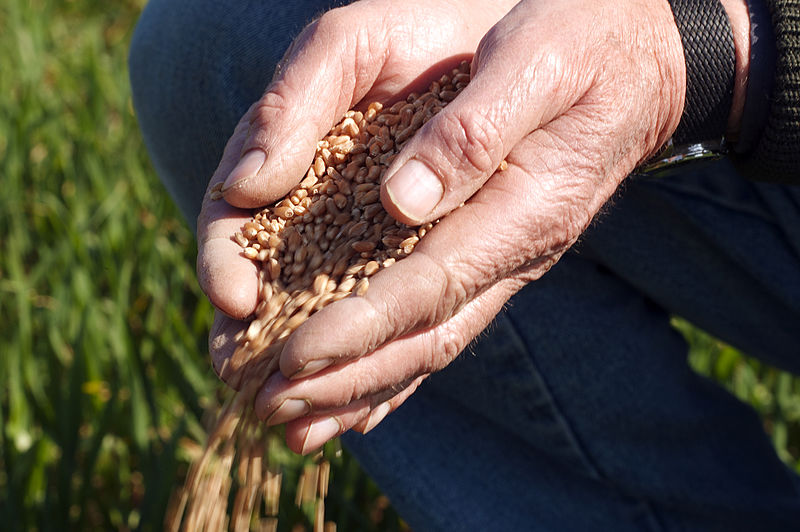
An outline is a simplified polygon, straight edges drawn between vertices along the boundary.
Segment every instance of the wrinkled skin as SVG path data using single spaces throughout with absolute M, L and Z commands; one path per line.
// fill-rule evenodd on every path
M 410 257 L 375 275 L 365 296 L 344 299 L 315 314 L 293 334 L 280 355 L 280 372 L 270 377 L 256 399 L 257 414 L 271 424 L 286 423 L 286 441 L 294 451 L 308 453 L 349 428 L 366 432 L 409 397 L 425 376 L 446 366 L 481 332 L 518 289 L 543 275 L 571 246 L 632 169 L 661 146 L 675 130 L 682 112 L 685 72 L 680 39 L 667 2 L 588 0 L 506 2 L 415 0 L 398 4 L 389 0 L 368 0 L 326 13 L 299 36 L 282 63 L 273 83 L 241 120 L 208 187 L 225 180 L 224 201 L 205 200 L 198 224 L 200 283 L 218 310 L 209 343 L 216 368 L 233 350 L 232 338 L 256 307 L 257 270 L 230 238 L 250 216 L 249 209 L 280 198 L 305 175 L 317 142 L 347 109 L 376 100 L 391 102 L 413 90 L 419 90 L 464 59 L 472 58 L 472 82 L 452 103 L 421 129 L 394 160 L 381 187 L 384 208 L 401 222 L 418 223 L 445 217 L 425 238 Z M 508 170 L 494 172 L 504 158 Z

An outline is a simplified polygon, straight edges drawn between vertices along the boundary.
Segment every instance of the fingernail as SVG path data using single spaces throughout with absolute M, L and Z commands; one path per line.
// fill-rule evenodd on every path
M 421 221 L 436 207 L 443 197 L 444 189 L 441 181 L 435 173 L 425 164 L 412 158 L 386 180 L 386 191 L 393 204 L 407 217 L 416 221 Z
M 367 434 L 385 418 L 391 410 L 390 402 L 386 401 L 377 406 L 370 412 L 363 434 Z
M 223 192 L 255 176 L 264 164 L 266 159 L 266 153 L 260 149 L 253 149 L 244 154 L 244 155 L 228 176 L 222 188 Z
M 281 424 L 286 422 L 303 416 L 307 414 L 311 411 L 311 405 L 309 401 L 296 399 L 286 399 L 281 404 L 267 419 L 265 423 L 269 426 L 274 425 Z
M 289 378 L 293 380 L 303 378 L 314 374 L 332 365 L 333 361 L 332 359 L 322 359 L 318 360 L 313 360 L 309 362 Z
M 345 431 L 342 423 L 337 417 L 333 416 L 316 421 L 311 424 L 305 436 L 301 452 L 304 455 L 316 449 L 340 433 Z

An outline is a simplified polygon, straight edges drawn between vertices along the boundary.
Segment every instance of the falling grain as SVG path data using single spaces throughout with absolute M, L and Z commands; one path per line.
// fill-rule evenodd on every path
M 399 150 L 428 119 L 456 97 L 469 80 L 469 65 L 465 63 L 433 83 L 427 93 L 411 95 L 385 109 L 381 103 L 371 103 L 365 112 L 352 111 L 317 144 L 317 152 L 303 179 L 283 200 L 260 210 L 232 238 L 259 268 L 259 300 L 252 323 L 234 339 L 239 343 L 232 357 L 224 362 L 221 373 L 228 383 L 239 387 L 221 409 L 202 453 L 193 461 L 184 487 L 172 497 L 165 528 L 169 530 L 276 530 L 281 477 L 266 464 L 267 428 L 257 420 L 253 410 L 254 395 L 277 368 L 279 355 L 289 335 L 316 312 L 347 296 L 363 297 L 369 290 L 370 278 L 409 254 L 433 226 L 409 227 L 392 220 L 380 204 L 380 181 Z M 324 498 L 327 492 L 329 466 L 320 458 L 314 468 L 303 473 L 297 493 L 298 501 L 316 501 L 314 530 L 335 530 L 335 524 L 324 522 Z M 221 195 L 222 182 L 209 189 L 211 199 Z M 233 485 L 231 473 L 237 471 L 237 483 Z

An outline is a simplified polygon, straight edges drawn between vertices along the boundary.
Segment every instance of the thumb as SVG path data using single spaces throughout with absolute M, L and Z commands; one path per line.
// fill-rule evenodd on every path
M 294 41 L 276 70 L 276 76 L 261 98 L 248 110 L 249 132 L 242 148 L 240 160 L 227 177 L 221 190 L 227 202 L 239 208 L 261 207 L 284 196 L 302 177 L 312 162 L 317 140 L 323 136 L 340 116 L 360 97 L 357 79 L 350 73 L 344 72 L 344 65 L 352 63 L 352 56 L 357 51 L 353 33 L 347 31 L 338 10 L 332 10 L 306 27 Z
M 462 57 L 471 53 L 489 25 L 505 13 L 509 2 L 484 3 L 476 0 L 455 4 L 448 0 L 416 0 L 399 3 L 388 0 L 376 0 L 369 2 L 356 2 L 327 12 L 305 29 L 296 40 L 279 66 L 276 78 L 262 97 L 248 112 L 249 132 L 241 152 L 241 159 L 225 180 L 222 191 L 227 202 L 236 207 L 251 208 L 263 206 L 285 195 L 303 176 L 312 162 L 317 143 L 347 111 L 362 101 L 389 102 L 428 85 L 435 69 L 443 66 L 458 64 Z M 477 10 L 482 16 L 477 21 L 472 18 Z M 350 137 L 359 133 L 353 129 Z
M 472 65 L 472 80 L 455 99 L 434 116 L 406 143 L 387 171 L 382 184 L 381 197 L 384 207 L 398 221 L 411 225 L 432 221 L 446 214 L 468 199 L 485 183 L 516 144 L 527 135 L 565 112 L 588 90 L 589 81 L 579 76 L 571 76 L 564 71 L 566 66 L 571 70 L 581 69 L 581 65 L 568 56 L 571 50 L 537 47 L 537 17 L 522 12 L 519 4 L 484 36 L 475 54 Z M 452 98 L 459 85 L 432 88 L 442 100 Z

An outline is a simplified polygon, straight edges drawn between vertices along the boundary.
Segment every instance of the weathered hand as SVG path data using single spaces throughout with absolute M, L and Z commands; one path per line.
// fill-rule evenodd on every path
M 230 352 L 229 333 L 243 327 L 229 318 L 244 320 L 256 309 L 257 281 L 255 264 L 241 256 L 240 248 L 229 238 L 252 216 L 249 208 L 265 205 L 283 196 L 302 178 L 312 159 L 317 142 L 347 110 L 362 102 L 395 100 L 411 91 L 423 89 L 443 71 L 470 57 L 483 34 L 513 5 L 514 1 L 492 2 L 484 9 L 479 1 L 417 0 L 395 5 L 389 0 L 365 1 L 329 12 L 307 27 L 291 46 L 266 92 L 241 119 L 209 184 L 198 221 L 198 274 L 201 285 L 219 312 L 211 333 L 211 350 L 216 364 Z M 226 202 L 210 200 L 210 190 L 224 181 Z M 476 23 L 473 19 L 476 11 L 481 11 L 481 17 Z
M 397 75 L 384 76 L 382 68 L 392 63 L 398 40 L 371 37 L 374 26 L 341 10 L 307 33 L 293 53 L 276 88 L 251 109 L 234 136 L 212 184 L 226 178 L 241 151 L 247 152 L 226 186 L 225 197 L 231 204 L 249 208 L 280 196 L 304 174 L 316 140 L 349 107 L 363 99 L 386 98 L 407 88 L 430 65 L 465 52 L 473 44 L 472 83 L 446 108 L 425 125 L 396 158 L 381 188 L 384 207 L 401 222 L 418 223 L 445 217 L 417 247 L 411 256 L 374 276 L 364 297 L 344 299 L 320 311 L 292 334 L 281 355 L 281 373 L 270 378 L 256 401 L 257 412 L 270 423 L 287 422 L 287 440 L 291 448 L 306 453 L 351 427 L 366 432 L 409 396 L 424 376 L 447 365 L 488 324 L 512 294 L 528 282 L 543 275 L 576 240 L 627 174 L 667 139 L 677 125 L 683 107 L 684 65 L 680 40 L 667 2 L 564 1 L 559 3 L 524 0 L 506 14 L 485 15 L 476 1 L 449 15 L 446 39 L 424 24 L 402 25 L 406 44 L 437 52 L 418 57 L 398 56 Z M 201 220 L 199 274 L 212 301 L 229 315 L 242 319 L 254 309 L 256 289 L 255 269 L 228 239 L 249 214 L 220 202 L 206 204 Z M 359 34 L 356 56 L 321 52 L 332 35 Z M 231 319 L 219 317 L 211 348 L 218 358 L 230 352 L 229 331 L 237 327 Z M 355 4 L 345 9 L 387 9 L 382 1 Z M 351 78 L 356 80 L 329 98 L 325 90 Z M 429 2 L 411 8 L 419 13 L 440 5 Z M 504 158 L 509 165 L 505 171 L 494 172 Z M 479 44 L 473 30 L 483 33 L 493 24 Z M 259 146 L 268 154 L 266 163 L 257 155 Z M 280 117 L 281 109 L 290 109 L 294 115 Z M 236 279 L 224 279 L 236 267 Z M 230 185 L 240 175 L 249 178 Z

